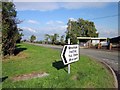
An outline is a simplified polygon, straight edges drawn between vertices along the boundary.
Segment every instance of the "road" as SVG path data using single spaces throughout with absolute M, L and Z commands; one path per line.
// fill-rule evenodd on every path
M 102 51 L 104 50 L 90 49 L 82 49 L 81 47 L 80 52 L 80 54 L 86 55 L 97 59 L 97 60 L 106 62 L 106 63 L 112 67 L 115 71 L 118 71 L 118 59 L 119 57 L 120 58 L 119 56 L 118 58 L 118 53 L 117 51 L 110 51 L 106 50 Z
M 117 51 L 104 50 L 92 49 L 86 49 L 80 48 L 80 55 L 83 54 L 81 55 L 85 55 L 95 58 L 97 60 L 106 62 L 106 63 L 112 67 L 115 71 L 118 71 L 118 58 L 120 58 L 120 56 L 119 56 Z M 59 50 L 62 50 L 63 46 L 50 45 L 40 44 L 33 44 L 36 45 L 41 46 L 48 47 Z

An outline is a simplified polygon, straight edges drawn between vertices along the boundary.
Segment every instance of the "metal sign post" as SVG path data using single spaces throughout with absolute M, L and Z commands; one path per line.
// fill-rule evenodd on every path
M 68 74 L 70 74 L 70 64 L 68 64 Z M 68 44 L 70 44 L 70 38 L 68 38 Z

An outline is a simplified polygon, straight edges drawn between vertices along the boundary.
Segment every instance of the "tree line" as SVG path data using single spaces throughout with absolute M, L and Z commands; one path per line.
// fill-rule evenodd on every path
M 34 35 L 31 35 L 29 40 L 26 40 L 26 39 L 22 41 L 27 42 L 36 43 L 45 44 L 49 44 L 60 45 L 64 45 L 65 43 L 65 35 L 61 35 L 61 37 L 59 34 L 55 33 L 53 35 L 47 34 L 43 35 L 45 36 L 45 39 L 43 40 L 38 40 L 40 41 L 36 40 L 38 38 Z
M 57 44 L 61 45 L 65 44 L 64 39 L 65 36 L 63 35 L 60 36 L 59 34 L 56 33 L 52 35 L 46 34 L 45 35 L 45 43 L 48 44 Z M 60 37 L 60 40 L 58 40 L 59 38 Z
M 64 45 L 65 43 L 65 39 L 64 41 L 65 36 L 63 35 L 60 36 L 60 35 L 56 33 L 52 35 L 48 34 L 45 34 L 45 39 L 40 41 L 34 41 L 37 39 L 35 35 L 31 35 L 30 40 L 27 42 L 36 43 L 40 43 L 43 44 L 41 43 L 47 44 L 51 44 L 60 45 Z M 23 40 L 26 41 L 28 40 Z

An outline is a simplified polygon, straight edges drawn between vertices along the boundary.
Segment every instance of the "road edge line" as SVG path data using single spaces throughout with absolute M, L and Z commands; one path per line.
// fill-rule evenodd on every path
M 106 62 L 102 61 L 98 61 L 100 62 L 107 66 L 111 71 L 113 75 L 115 83 L 114 82 L 115 88 L 118 88 L 118 82 L 117 77 L 114 71 L 110 66 L 110 64 L 109 66 Z
M 109 65 L 105 62 L 103 61 L 99 61 L 101 60 L 97 59 L 94 57 L 88 55 L 88 57 L 90 57 L 94 59 L 95 59 L 96 62 L 101 62 L 99 63 L 104 64 L 105 67 L 110 70 L 113 76 L 115 83 L 114 82 L 115 88 L 118 88 L 118 82 L 117 77 L 113 69 L 111 69 L 113 68 L 109 66 L 111 65 Z

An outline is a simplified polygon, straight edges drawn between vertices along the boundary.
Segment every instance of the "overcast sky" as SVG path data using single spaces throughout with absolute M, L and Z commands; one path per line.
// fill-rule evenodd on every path
M 24 35 L 23 39 L 28 39 L 33 34 L 37 36 L 37 40 L 43 40 L 44 38 L 44 34 L 52 34 L 57 33 L 61 35 L 65 35 L 68 19 L 71 18 L 75 19 L 82 18 L 86 20 L 89 20 L 94 22 L 97 30 L 100 34 L 99 33 L 100 37 L 113 37 L 118 36 L 118 3 L 116 2 L 75 2 L 77 3 L 73 2 L 15 2 L 17 12 L 17 17 L 21 20 L 23 20 L 24 21 L 20 24 L 18 26 L 23 29 L 23 33 Z M 102 18 L 99 18 L 100 17 Z

